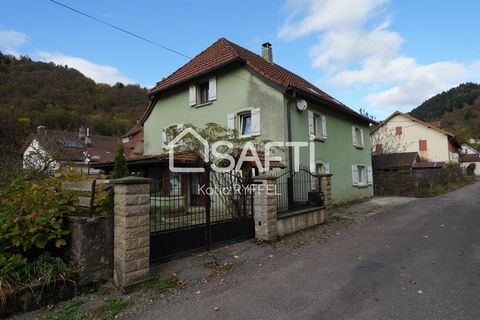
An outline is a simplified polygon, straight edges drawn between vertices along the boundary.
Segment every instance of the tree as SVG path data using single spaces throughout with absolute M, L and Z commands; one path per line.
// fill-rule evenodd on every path
M 400 153 L 405 151 L 406 147 L 405 142 L 403 138 L 405 134 L 397 134 L 394 128 L 388 127 L 387 125 L 383 125 L 374 132 L 371 136 L 371 140 L 372 154 L 391 153 Z M 381 146 L 380 150 L 376 149 Z
M 117 146 L 117 154 L 115 158 L 114 167 L 112 172 L 111 175 L 114 179 L 125 177 L 129 175 L 129 170 L 127 164 L 127 163 L 124 152 L 124 147 L 122 143 L 118 143 Z

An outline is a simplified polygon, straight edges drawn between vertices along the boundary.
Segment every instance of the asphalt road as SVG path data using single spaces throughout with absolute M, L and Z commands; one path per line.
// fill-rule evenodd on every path
M 436 319 L 480 319 L 480 182 L 439 197 L 415 201 L 402 206 L 380 212 L 365 222 L 351 228 L 323 244 L 317 244 L 286 263 L 280 260 L 260 272 L 240 274 L 241 280 L 232 285 L 204 294 L 154 306 L 137 315 L 137 319 L 366 319 Z

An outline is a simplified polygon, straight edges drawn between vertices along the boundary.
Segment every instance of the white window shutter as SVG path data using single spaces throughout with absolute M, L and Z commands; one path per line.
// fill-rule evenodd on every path
M 216 83 L 216 77 L 211 77 L 209 80 L 209 97 L 208 99 L 209 101 L 216 100 L 217 96 Z
M 327 138 L 327 124 L 326 117 L 324 116 L 321 117 L 322 125 L 322 137 L 325 141 Z
M 260 108 L 255 108 L 251 110 L 252 122 L 252 135 L 260 135 L 260 128 L 261 124 L 260 119 Z
M 191 106 L 195 106 L 197 103 L 196 86 L 195 84 L 191 84 L 189 88 L 189 105 Z
M 356 127 L 352 126 L 352 137 L 353 145 L 356 146 L 356 133 L 355 128 Z
M 367 179 L 368 185 L 373 185 L 373 175 L 372 166 L 368 166 L 367 171 Z
M 235 127 L 235 114 L 231 113 L 227 115 L 227 128 L 230 132 L 234 131 Z
M 162 131 L 161 135 L 162 143 L 162 147 L 165 148 L 167 147 L 167 135 L 166 128 L 163 128 Z
M 357 165 L 352 165 L 352 182 L 353 186 L 357 186 L 359 184 L 358 177 L 358 169 Z
M 315 139 L 315 130 L 314 125 L 315 127 L 314 120 L 314 114 L 312 111 L 308 111 L 308 128 L 309 136 L 311 140 Z
M 365 130 L 361 129 L 360 128 L 361 138 L 361 147 L 364 147 L 364 135 L 363 131 Z
M 324 170 L 325 174 L 330 174 L 330 165 L 328 164 L 324 164 Z

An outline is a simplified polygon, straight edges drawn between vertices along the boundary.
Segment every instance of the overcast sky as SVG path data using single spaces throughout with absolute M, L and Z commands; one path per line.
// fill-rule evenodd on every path
M 239 1 L 148 1 L 144 0 L 128 1 L 111 0 L 89 1 L 57 0 L 63 3 L 186 55 L 193 57 L 219 38 L 224 37 L 259 54 L 262 42 L 268 41 L 273 44 L 274 61 L 307 79 L 354 109 L 365 108 L 380 120 L 395 110 L 409 111 L 430 96 L 466 81 L 480 82 L 480 43 L 478 33 L 480 29 L 480 1 L 447 1 L 419 0 L 415 1 L 361 0 L 342 1 L 335 0 Z M 34 59 L 54 62 L 76 68 L 97 82 L 116 83 L 139 83 L 144 86 L 151 86 L 187 62 L 187 58 L 123 33 L 59 6 L 48 0 L 17 0 L 3 3 L 0 13 L 0 51 L 13 54 L 27 54 Z

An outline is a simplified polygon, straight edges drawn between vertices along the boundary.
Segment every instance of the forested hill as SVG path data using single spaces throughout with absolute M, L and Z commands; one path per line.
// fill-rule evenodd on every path
M 117 136 L 126 133 L 142 115 L 148 103 L 146 89 L 136 85 L 126 85 L 119 83 L 113 86 L 95 82 L 75 69 L 64 66 L 36 61 L 24 56 L 18 58 L 0 53 L 0 122 L 21 122 L 23 127 L 33 130 L 39 125 L 44 125 L 50 129 L 58 129 L 76 131 L 81 126 L 91 127 L 91 133 Z
M 422 103 L 422 104 L 410 112 L 411 115 L 426 121 L 432 121 L 441 120 L 442 127 L 453 132 L 462 140 L 466 140 L 470 138 L 480 138 L 480 84 L 470 83 L 465 83 L 436 95 Z

